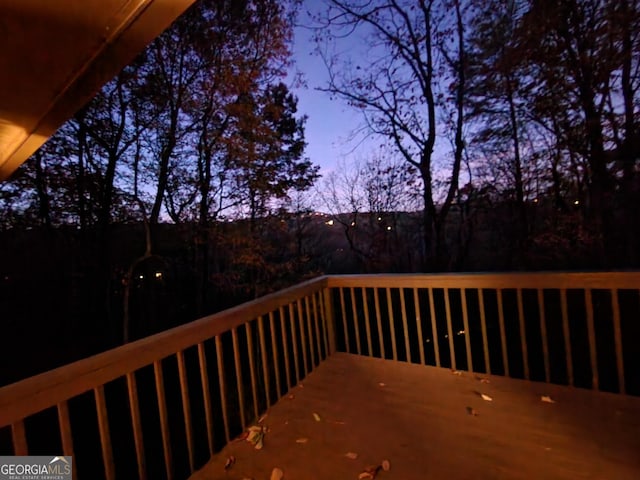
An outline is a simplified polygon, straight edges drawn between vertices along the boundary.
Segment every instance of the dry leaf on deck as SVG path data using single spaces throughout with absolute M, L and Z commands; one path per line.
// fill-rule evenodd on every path
M 263 442 L 265 431 L 263 427 L 259 426 L 250 426 L 248 432 L 247 441 L 253 445 L 255 449 L 259 450 L 263 448 Z
M 224 469 L 227 470 L 229 469 L 235 464 L 236 460 L 234 456 L 229 456 L 226 460 L 225 462 Z
M 379 465 L 375 466 L 368 466 L 364 471 L 359 474 L 358 479 L 361 480 L 367 480 L 374 479 L 376 476 L 378 472 L 382 467 Z
M 462 375 L 462 372 L 457 370 L 452 369 L 451 372 L 451 373 L 455 375 L 460 376 Z
M 300 438 L 296 440 L 296 443 L 301 444 L 306 444 L 308 442 L 308 438 Z
M 389 460 L 385 459 L 381 464 L 382 469 L 385 471 L 389 471 L 390 469 L 390 464 Z
M 314 411 L 313 416 L 316 422 L 320 422 L 321 420 L 320 416 L 316 413 Z
M 379 381 L 378 386 L 383 387 L 387 386 L 386 385 L 385 383 L 381 382 L 380 383 Z
M 349 452 L 345 454 L 345 458 L 346 457 L 350 459 L 354 460 L 358 458 L 358 454 L 354 452 Z
M 474 391 L 474 393 L 481 397 L 483 400 L 488 401 L 493 401 L 492 397 L 491 397 L 488 395 L 482 393 L 478 391 Z
M 289 399 L 294 399 L 295 397 L 295 395 L 293 394 L 291 394 L 289 395 L 288 396 Z
M 466 409 L 468 414 L 474 416 L 478 416 L 478 412 L 473 408 L 469 406 L 467 406 Z
M 541 402 L 552 403 L 556 403 L 550 396 L 545 395 L 541 396 Z
M 481 383 L 490 383 L 489 379 L 482 377 L 478 376 L 474 377 Z
M 280 480 L 284 478 L 284 474 L 282 470 L 279 468 L 275 467 L 272 471 L 271 475 L 270 480 Z

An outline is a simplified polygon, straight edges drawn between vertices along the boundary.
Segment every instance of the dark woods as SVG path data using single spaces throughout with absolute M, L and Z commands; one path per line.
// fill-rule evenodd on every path
M 639 3 L 631 0 L 533 1 L 428 0 L 359 2 L 330 0 L 307 21 L 315 29 L 317 53 L 329 69 L 329 82 L 321 89 L 363 113 L 363 132 L 378 139 L 380 150 L 341 165 L 319 182 L 319 169 L 305 155 L 305 116 L 297 112 L 297 99 L 283 80 L 289 68 L 294 19 L 304 5 L 272 0 L 234 1 L 200 0 L 80 111 L 0 189 L 0 292 L 5 330 L 15 342 L 3 352 L 1 384 L 176 325 L 321 273 L 638 268 L 640 261 L 640 194 L 638 100 L 640 48 Z M 346 33 L 368 53 L 350 58 L 333 45 Z M 28 347 L 56 364 L 28 364 Z M 22 373 L 11 365 L 24 364 Z

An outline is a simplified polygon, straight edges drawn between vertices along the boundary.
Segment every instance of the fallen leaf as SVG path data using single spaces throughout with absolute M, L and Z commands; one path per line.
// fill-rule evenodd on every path
M 548 403 L 556 403 L 550 396 L 544 395 L 542 396 L 541 397 L 541 401 Z
M 321 420 L 320 416 L 316 413 L 314 411 L 313 416 L 316 422 L 320 422 Z
M 334 424 L 339 425 L 346 425 L 346 422 L 342 421 L 330 421 L 328 422 Z
M 296 440 L 296 443 L 301 444 L 306 444 L 308 442 L 308 438 L 300 438 Z
M 390 469 L 390 464 L 389 460 L 385 459 L 381 464 L 382 469 L 385 471 L 389 471 Z
M 457 370 L 452 369 L 451 372 L 451 373 L 455 375 L 460 376 L 462 375 L 462 372 Z
M 350 459 L 354 460 L 358 458 L 358 454 L 354 452 L 349 452 L 345 454 L 345 458 L 346 457 Z
M 260 426 L 250 426 L 248 432 L 247 441 L 253 445 L 255 449 L 259 450 L 263 448 L 263 441 L 265 433 L 265 429 Z
M 385 383 L 381 382 L 377 384 L 379 385 L 377 386 L 384 387 L 387 385 Z
M 284 478 L 284 472 L 279 468 L 275 467 L 272 471 L 271 475 L 270 480 L 280 480 Z
M 478 416 L 478 412 L 473 408 L 469 406 L 467 406 L 466 409 L 468 414 L 474 416 Z
M 488 395 L 482 393 L 478 391 L 474 391 L 474 393 L 481 397 L 483 400 L 488 401 L 493 401 L 492 397 L 491 397 Z
M 304 386 L 301 382 L 299 385 L 299 388 L 304 388 Z
M 364 471 L 360 473 L 358 478 L 359 480 L 368 479 L 374 479 L 379 471 L 383 467 L 379 465 L 375 466 L 370 466 L 366 467 Z
M 295 395 L 293 394 L 291 394 L 287 397 L 290 399 L 294 399 L 295 397 Z
M 481 383 L 490 383 L 489 379 L 482 377 L 478 376 L 474 377 Z
M 235 464 L 236 460 L 234 456 L 229 456 L 226 460 L 224 467 L 225 471 L 229 469 Z

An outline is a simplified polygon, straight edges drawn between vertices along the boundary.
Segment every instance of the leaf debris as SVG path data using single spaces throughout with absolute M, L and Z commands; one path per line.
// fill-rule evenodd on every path
M 224 469 L 225 471 L 229 469 L 235 464 L 236 460 L 236 458 L 232 455 L 228 457 L 225 462 Z

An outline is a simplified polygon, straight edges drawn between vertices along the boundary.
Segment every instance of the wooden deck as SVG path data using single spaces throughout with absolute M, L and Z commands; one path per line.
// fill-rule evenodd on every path
M 283 470 L 285 479 L 356 479 L 367 466 L 379 464 L 385 459 L 390 462 L 390 471 L 379 471 L 377 479 L 575 479 L 584 478 L 622 480 L 640 479 L 640 398 L 499 377 L 478 375 L 341 353 L 331 356 L 269 411 L 262 424 L 268 427 L 262 450 L 256 450 L 245 440 L 235 440 L 190 479 L 194 480 L 217 479 L 268 479 L 274 466 Z M 225 472 L 224 462 L 232 454 L 236 459 L 235 465 Z M 549 395 L 555 403 L 542 402 L 542 395 Z M 347 452 L 357 453 L 357 459 L 347 458 Z M 491 397 L 492 401 L 482 400 L 481 393 Z

